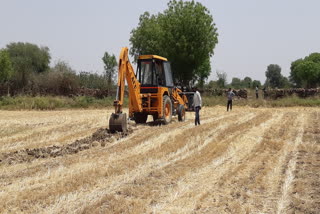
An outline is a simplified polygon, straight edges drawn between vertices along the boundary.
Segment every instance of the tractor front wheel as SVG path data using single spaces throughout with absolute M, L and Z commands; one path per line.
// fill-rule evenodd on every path
M 185 121 L 185 109 L 184 105 L 181 105 L 181 103 L 178 107 L 178 121 L 182 122 Z
M 172 103 L 169 97 L 170 96 L 165 95 L 163 98 L 163 118 L 164 124 L 169 124 L 171 122 L 172 116 Z

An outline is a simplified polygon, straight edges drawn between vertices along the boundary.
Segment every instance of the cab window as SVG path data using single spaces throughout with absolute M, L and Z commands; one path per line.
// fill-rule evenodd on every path
M 141 61 L 138 69 L 139 73 L 139 79 L 141 84 L 144 85 L 152 85 L 152 61 Z
M 174 86 L 172 76 L 171 67 L 170 62 L 165 61 L 163 64 L 165 76 L 165 83 L 167 87 L 172 87 Z

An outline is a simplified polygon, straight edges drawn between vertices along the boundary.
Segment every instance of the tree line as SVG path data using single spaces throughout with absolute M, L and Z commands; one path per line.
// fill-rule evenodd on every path
M 276 64 L 270 64 L 267 68 L 266 75 L 266 79 L 265 86 L 273 88 L 316 88 L 320 86 L 320 53 L 311 53 L 310 55 L 296 60 L 291 63 L 290 74 L 289 78 L 285 77 L 281 74 L 281 67 Z
M 34 44 L 18 42 L 8 44 L 6 47 L 0 50 L 0 85 L 5 86 L 8 94 L 14 95 L 19 94 L 40 94 L 67 95 L 75 91 L 79 88 L 84 88 L 106 90 L 109 95 L 114 86 L 114 80 L 117 63 L 115 56 L 105 52 L 102 58 L 104 65 L 104 73 L 100 74 L 82 71 L 77 73 L 66 61 L 58 61 L 50 68 L 51 55 L 48 47 L 40 47 Z M 193 80 L 199 87 L 204 89 L 223 88 L 231 87 L 236 89 L 261 87 L 276 88 L 314 88 L 320 86 L 320 53 L 313 53 L 303 58 L 292 61 L 289 79 L 281 74 L 281 67 L 276 64 L 270 64 L 265 71 L 266 80 L 263 86 L 259 80 L 253 80 L 250 76 L 243 79 L 233 77 L 230 84 L 227 83 L 227 73 L 220 71 L 216 71 L 217 81 L 212 80 L 205 84 L 201 81 Z
M 235 77 L 233 77 L 230 84 L 227 83 L 227 73 L 220 71 L 216 72 L 217 81 L 212 80 L 205 84 L 203 88 L 205 89 L 220 88 L 226 88 L 231 87 L 237 89 L 245 88 L 250 89 L 254 89 L 255 87 L 262 88 L 260 87 L 269 88 L 308 88 L 315 88 L 320 87 L 320 53 L 313 53 L 304 58 L 298 59 L 292 62 L 290 70 L 290 76 L 286 77 L 282 75 L 280 66 L 276 64 L 272 64 L 268 65 L 265 72 L 266 80 L 263 85 L 259 80 L 252 80 L 249 76 L 242 79 Z
M 228 87 L 239 88 L 253 88 L 262 86 L 261 82 L 248 77 L 242 79 L 234 77 L 229 85 L 227 81 L 227 73 L 216 70 L 217 80 L 206 82 L 211 72 L 210 58 L 214 55 L 214 49 L 218 42 L 218 30 L 210 11 L 200 3 L 193 1 L 171 0 L 163 12 L 153 15 L 146 11 L 140 16 L 138 26 L 131 31 L 130 40 L 130 54 L 136 59 L 137 55 L 150 54 L 155 54 L 167 57 L 172 64 L 173 77 L 176 85 L 192 87 L 196 85 L 201 88 L 224 88 Z M 117 63 L 115 56 L 106 52 L 102 57 L 104 65 L 104 74 L 85 72 L 76 72 L 66 61 L 59 61 L 50 68 L 51 55 L 48 47 L 40 47 L 35 44 L 18 42 L 12 42 L 0 51 L 0 86 L 5 86 L 10 94 L 45 93 L 66 95 L 80 87 L 105 90 L 111 91 L 114 84 L 114 79 Z M 265 71 L 266 81 L 263 86 L 272 88 L 303 87 L 309 88 L 320 86 L 320 53 L 313 53 L 303 58 L 292 61 L 290 76 L 285 78 L 281 73 L 281 66 L 274 64 L 270 64 Z
M 79 88 L 100 89 L 110 91 L 114 85 L 112 80 L 114 76 L 117 64 L 115 56 L 111 55 L 106 52 L 102 58 L 104 65 L 104 73 L 102 74 L 87 72 L 85 71 L 77 72 L 66 62 L 60 60 L 50 67 L 51 56 L 48 47 L 40 47 L 35 44 L 18 42 L 14 44 L 14 42 L 9 44 L 4 48 L 0 50 L 0 85 L 4 86 L 7 90 L 7 94 L 15 95 L 18 94 L 42 94 L 63 95 L 67 95 L 75 91 Z

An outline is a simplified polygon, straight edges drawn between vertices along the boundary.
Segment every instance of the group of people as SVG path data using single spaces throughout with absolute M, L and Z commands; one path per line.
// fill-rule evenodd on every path
M 200 93 L 197 89 L 198 88 L 194 88 L 194 93 L 195 91 L 193 98 L 193 105 L 195 112 L 195 126 L 200 125 L 200 112 L 202 105 L 202 99 Z M 227 111 L 232 110 L 232 101 L 235 94 L 231 89 L 230 87 L 227 93 Z

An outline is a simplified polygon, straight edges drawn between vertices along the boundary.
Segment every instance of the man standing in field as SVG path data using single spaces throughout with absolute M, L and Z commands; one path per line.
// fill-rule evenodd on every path
M 196 89 L 198 88 L 194 88 L 194 93 L 195 91 L 193 99 L 193 105 L 195 112 L 195 126 L 200 125 L 200 117 L 199 113 L 201 109 L 202 103 L 202 101 L 201 96 L 198 90 Z
M 227 93 L 227 100 L 228 98 L 227 107 L 227 111 L 229 111 L 229 106 L 230 108 L 230 112 L 232 109 L 232 102 L 233 96 L 235 96 L 234 92 L 231 90 L 231 89 L 230 87 Z
M 258 89 L 259 91 L 258 86 L 256 86 L 255 91 L 256 95 L 256 99 L 258 99 L 259 95 L 258 94 Z

